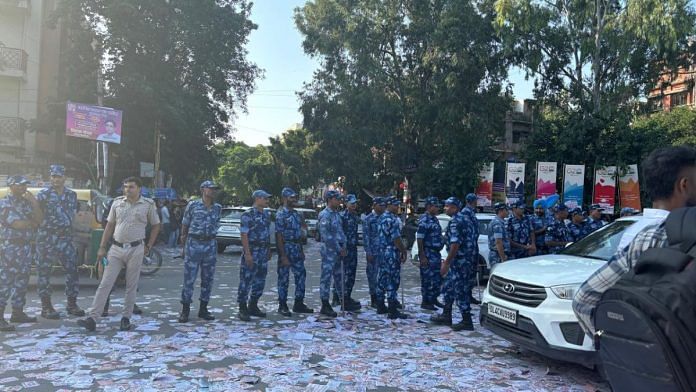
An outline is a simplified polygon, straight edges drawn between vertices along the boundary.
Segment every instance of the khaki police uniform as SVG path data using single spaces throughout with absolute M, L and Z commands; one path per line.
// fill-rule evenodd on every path
M 125 196 L 115 198 L 110 211 L 107 220 L 115 223 L 113 238 L 113 243 L 108 252 L 107 257 L 108 262 L 88 315 L 96 320 L 101 314 L 110 293 L 122 269 L 126 267 L 126 287 L 123 317 L 130 318 L 133 310 L 144 253 L 146 229 L 148 224 L 153 226 L 160 223 L 155 203 L 152 199 L 141 197 L 132 204 Z

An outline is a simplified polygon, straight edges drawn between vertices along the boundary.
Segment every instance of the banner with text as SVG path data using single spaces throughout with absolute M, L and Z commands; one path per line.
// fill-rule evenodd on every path
M 537 162 L 536 198 L 538 199 L 556 194 L 557 172 L 557 162 Z
M 506 166 L 506 178 L 505 182 L 506 192 L 506 203 L 510 204 L 515 202 L 518 200 L 524 200 L 525 179 L 525 163 L 512 163 L 508 162 Z
M 593 193 L 593 204 L 599 204 L 603 209 L 604 207 L 606 213 L 612 214 L 615 207 L 616 199 L 616 166 L 606 166 L 606 167 L 595 169 L 595 175 Z
M 620 205 L 622 208 L 627 207 L 633 208 L 639 211 L 641 210 L 641 206 L 639 184 L 638 164 L 629 165 L 624 170 L 623 168 L 619 181 Z
M 66 107 L 66 135 L 98 141 L 120 144 L 121 138 L 122 111 L 110 108 L 79 103 L 67 102 Z
M 492 206 L 493 194 L 494 163 L 493 162 L 484 165 L 480 172 L 479 177 L 479 183 L 478 187 L 476 191 L 477 199 L 477 205 L 481 207 L 487 207 Z
M 563 203 L 569 208 L 575 208 L 582 205 L 583 200 L 585 169 L 585 165 L 571 165 L 568 164 L 564 165 L 563 188 Z

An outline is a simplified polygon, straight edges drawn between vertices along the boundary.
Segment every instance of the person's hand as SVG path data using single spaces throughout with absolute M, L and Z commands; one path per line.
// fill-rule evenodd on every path
M 406 252 L 402 252 L 400 255 L 400 260 L 401 264 L 404 264 L 406 262 L 407 258 L 407 254 Z
M 374 256 L 370 255 L 368 255 L 367 254 L 366 259 L 368 263 L 373 263 L 374 261 Z
M 508 260 L 508 259 L 507 255 L 502 255 L 504 256 L 500 259 L 504 262 Z
M 145 245 L 144 248 L 144 256 L 147 257 L 151 254 L 150 253 L 151 248 L 147 245 Z
M 448 274 L 449 268 L 449 263 L 445 262 L 443 262 L 440 269 L 440 274 L 443 278 L 444 277 Z
M 97 262 L 101 262 L 102 259 L 106 256 L 107 252 L 105 247 L 101 246 L 100 246 L 97 252 Z
M 268 255 L 267 257 L 267 261 L 270 261 L 272 257 L 272 253 L 273 254 L 271 250 L 269 249 Z
M 529 255 L 535 255 L 537 251 L 536 246 L 533 244 L 529 246 Z
M 340 251 L 340 255 L 341 257 L 345 257 L 347 254 L 347 252 L 345 248 L 342 248 Z
M 253 256 L 249 253 L 245 253 L 245 262 L 248 268 L 253 268 L 254 264 Z
M 426 256 L 422 254 L 419 254 L 420 266 L 421 267 L 427 267 L 428 265 L 428 260 Z
M 281 266 L 286 267 L 290 266 L 290 263 L 288 257 L 285 255 L 284 255 L 280 257 L 281 262 Z

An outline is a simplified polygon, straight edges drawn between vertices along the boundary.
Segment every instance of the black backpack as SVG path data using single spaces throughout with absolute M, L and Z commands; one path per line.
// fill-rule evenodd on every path
M 671 212 L 665 223 L 669 246 L 662 248 L 652 248 L 643 252 L 632 270 L 626 274 L 611 288 L 604 293 L 595 311 L 596 341 L 605 374 L 614 391 L 696 391 L 696 208 L 683 208 Z

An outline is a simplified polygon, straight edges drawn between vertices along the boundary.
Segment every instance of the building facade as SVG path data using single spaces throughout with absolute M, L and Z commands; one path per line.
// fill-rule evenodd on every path
M 692 64 L 687 68 L 681 68 L 675 73 L 667 72 L 662 74 L 657 84 L 650 92 L 648 96 L 648 106 L 650 111 L 669 111 L 674 108 L 679 107 L 696 107 L 696 64 Z

